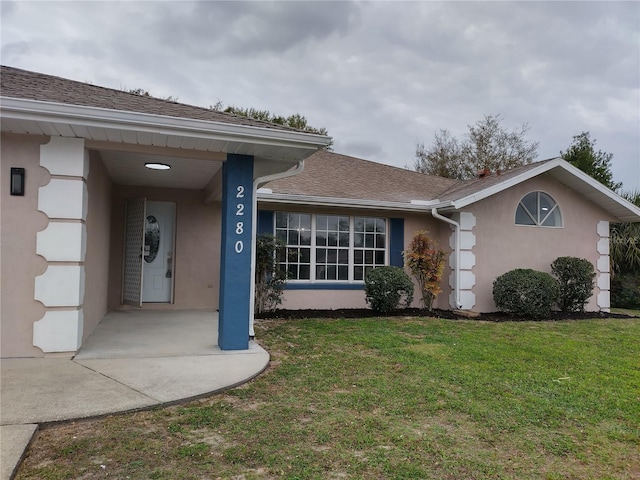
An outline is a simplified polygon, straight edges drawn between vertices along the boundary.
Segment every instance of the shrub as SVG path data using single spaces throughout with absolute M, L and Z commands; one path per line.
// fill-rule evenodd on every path
M 640 274 L 617 274 L 612 277 L 611 282 L 611 306 L 622 308 L 636 309 L 640 308 Z
M 262 234 L 257 237 L 256 242 L 255 277 L 255 294 L 254 313 L 260 313 L 272 310 L 282 303 L 282 298 L 287 274 L 279 269 L 277 263 L 277 259 L 286 248 L 285 244 L 274 236 L 269 234 Z
M 373 310 L 383 314 L 388 313 L 398 308 L 402 304 L 409 307 L 413 299 L 414 284 L 402 268 L 390 266 L 383 267 L 378 267 L 368 272 L 365 279 L 365 287 L 366 301 Z
M 562 312 L 584 311 L 584 308 L 588 300 L 592 295 L 594 287 L 595 272 L 593 264 L 587 260 L 575 257 L 567 256 L 563 257 L 559 257 L 552 262 L 551 267 L 553 276 L 557 279 L 559 287 L 558 306 Z
M 429 310 L 431 310 L 433 302 L 437 294 L 441 293 L 440 282 L 444 269 L 445 257 L 445 253 L 438 248 L 437 242 L 429 238 L 426 231 L 420 231 L 415 234 L 408 249 L 403 252 L 405 263 L 416 279 L 421 291 L 423 306 Z
M 529 269 L 515 269 L 500 276 L 494 281 L 493 288 L 494 301 L 499 309 L 516 314 L 534 317 L 541 317 L 549 315 L 558 295 L 558 283 L 550 274 Z

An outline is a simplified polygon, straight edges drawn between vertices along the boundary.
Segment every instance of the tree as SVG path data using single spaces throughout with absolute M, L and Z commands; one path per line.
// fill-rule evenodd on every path
M 623 184 L 614 182 L 611 170 L 611 162 L 613 155 L 610 153 L 602 152 L 601 150 L 595 151 L 595 139 L 590 139 L 590 132 L 582 132 L 581 134 L 573 137 L 573 143 L 566 152 L 560 152 L 561 157 L 565 160 L 586 173 L 598 181 L 612 190 L 619 190 Z
M 409 269 L 416 279 L 422 296 L 423 307 L 431 311 L 433 302 L 437 294 L 441 292 L 440 283 L 444 268 L 445 260 L 445 253 L 438 248 L 438 244 L 428 236 L 428 232 L 424 231 L 419 231 L 414 236 L 407 250 L 403 253 L 406 265 Z
M 415 170 L 424 173 L 460 179 L 467 179 L 475 177 L 478 171 L 488 169 L 489 171 L 506 170 L 522 165 L 531 163 L 537 156 L 538 142 L 534 142 L 526 138 L 529 128 L 528 124 L 523 124 L 520 128 L 512 131 L 505 130 L 501 125 L 502 119 L 500 115 L 488 115 L 474 125 L 468 125 L 469 130 L 462 141 L 458 141 L 446 130 L 441 130 L 435 134 L 433 144 L 429 149 L 425 148 L 424 143 L 418 142 L 416 149 Z
M 148 90 L 141 88 L 137 88 L 133 89 L 124 89 L 125 92 L 140 96 L 155 98 L 157 98 L 171 102 L 177 102 L 179 97 L 171 95 L 166 97 L 156 97 L 150 94 Z
M 327 129 L 323 127 L 317 128 L 309 125 L 306 118 L 298 113 L 293 114 L 286 117 L 274 114 L 267 110 L 259 110 L 252 107 L 248 108 L 237 107 L 231 105 L 222 110 L 222 105 L 219 101 L 215 107 L 210 107 L 213 109 L 246 117 L 286 126 L 310 133 L 321 135 L 328 135 Z M 326 149 L 331 151 L 332 141 Z

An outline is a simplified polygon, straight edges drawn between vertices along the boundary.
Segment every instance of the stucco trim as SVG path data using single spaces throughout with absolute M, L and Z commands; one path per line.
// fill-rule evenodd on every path
M 80 177 L 86 179 L 89 172 L 89 160 L 84 149 L 84 139 L 57 137 L 51 137 L 49 143 L 41 145 L 40 150 L 40 165 L 45 168 L 53 175 Z M 80 157 L 84 160 L 81 162 L 77 161 Z
M 47 311 L 42 318 L 34 323 L 33 328 L 33 344 L 45 353 L 64 352 L 74 352 L 78 350 L 81 345 L 83 333 L 83 314 L 82 310 L 74 310 L 62 311 L 59 310 L 55 311 Z
M 53 178 L 46 186 L 39 187 L 38 196 L 38 210 L 44 213 L 51 219 L 65 219 L 86 220 L 88 201 L 88 193 L 86 185 L 81 178 L 74 179 L 62 178 Z
M 33 345 L 40 348 L 45 352 L 58 352 L 77 351 L 82 341 L 84 316 L 82 310 L 85 291 L 85 261 L 87 242 L 86 220 L 88 211 L 88 189 L 86 181 L 89 173 L 89 158 L 84 139 L 73 138 L 51 137 L 49 142 L 40 146 L 40 166 L 46 168 L 53 177 L 48 184 L 38 188 L 38 209 L 49 217 L 47 227 L 36 235 L 36 254 L 45 258 L 49 264 L 43 274 L 35 277 L 34 298 L 46 307 L 58 307 L 77 308 L 73 310 L 48 310 L 42 319 L 33 323 Z M 62 262 L 74 262 L 70 266 Z
M 83 304 L 85 284 L 85 277 L 84 266 L 76 265 L 49 265 L 45 272 L 35 278 L 35 285 L 34 298 L 42 303 L 47 307 L 77 307 Z
M 597 223 L 596 231 L 599 238 L 596 247 L 597 251 L 600 255 L 596 263 L 597 275 L 596 284 L 600 291 L 597 296 L 597 303 L 601 311 L 610 312 L 610 248 L 610 226 L 608 221 L 601 221 Z
M 456 300 L 454 291 L 450 296 L 450 306 L 453 308 L 461 308 L 467 310 L 472 310 L 476 303 L 476 299 L 473 291 L 476 281 L 475 275 L 473 271 L 476 263 L 476 257 L 472 250 L 476 243 L 476 238 L 473 229 L 476 225 L 476 218 L 474 214 L 470 212 L 458 212 L 453 216 L 460 226 L 460 259 L 459 272 L 460 307 L 456 306 Z M 452 232 L 449 243 L 451 248 L 455 248 L 456 237 L 454 228 Z M 452 272 L 449 279 L 449 285 L 454 289 L 456 280 L 454 271 Z M 455 270 L 455 256 L 450 254 L 449 261 L 450 267 Z
M 46 229 L 37 233 L 36 249 L 36 253 L 51 262 L 55 261 L 62 262 L 84 262 L 85 258 L 87 237 L 86 229 L 86 225 L 82 223 L 50 222 Z

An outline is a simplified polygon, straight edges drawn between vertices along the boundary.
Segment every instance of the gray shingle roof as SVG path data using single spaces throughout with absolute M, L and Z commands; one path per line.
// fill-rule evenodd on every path
M 460 199 L 494 186 L 549 161 L 536 162 L 508 170 L 499 174 L 493 173 L 485 177 L 466 180 L 457 180 L 419 173 L 411 170 L 400 168 L 326 151 L 320 151 L 305 160 L 305 167 L 302 173 L 292 177 L 270 182 L 264 186 L 277 194 L 282 194 L 390 202 L 408 203 L 415 200 L 447 202 Z
M 413 171 L 326 151 L 319 151 L 305 160 L 305 166 L 303 172 L 295 176 L 270 182 L 264 186 L 277 194 L 307 195 L 311 196 L 407 203 L 413 200 L 430 200 L 438 197 L 438 194 L 453 186 L 458 181 L 441 177 L 427 175 Z
M 287 131 L 300 131 L 300 130 L 228 113 L 220 112 L 204 108 L 122 91 L 75 81 L 55 76 L 38 73 L 7 66 L 0 66 L 0 95 L 6 97 L 67 104 L 165 116 L 208 121 L 273 129 Z
M 508 180 L 529 170 L 545 163 L 553 159 L 546 160 L 516 167 L 499 173 L 494 172 L 485 177 L 459 181 L 450 188 L 442 192 L 438 198 L 442 202 L 451 201 L 463 198 Z

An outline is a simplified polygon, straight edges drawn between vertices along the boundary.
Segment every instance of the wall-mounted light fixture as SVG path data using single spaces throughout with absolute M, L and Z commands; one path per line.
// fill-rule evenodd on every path
M 10 194 L 13 196 L 24 196 L 25 190 L 25 168 L 13 167 L 11 169 Z

